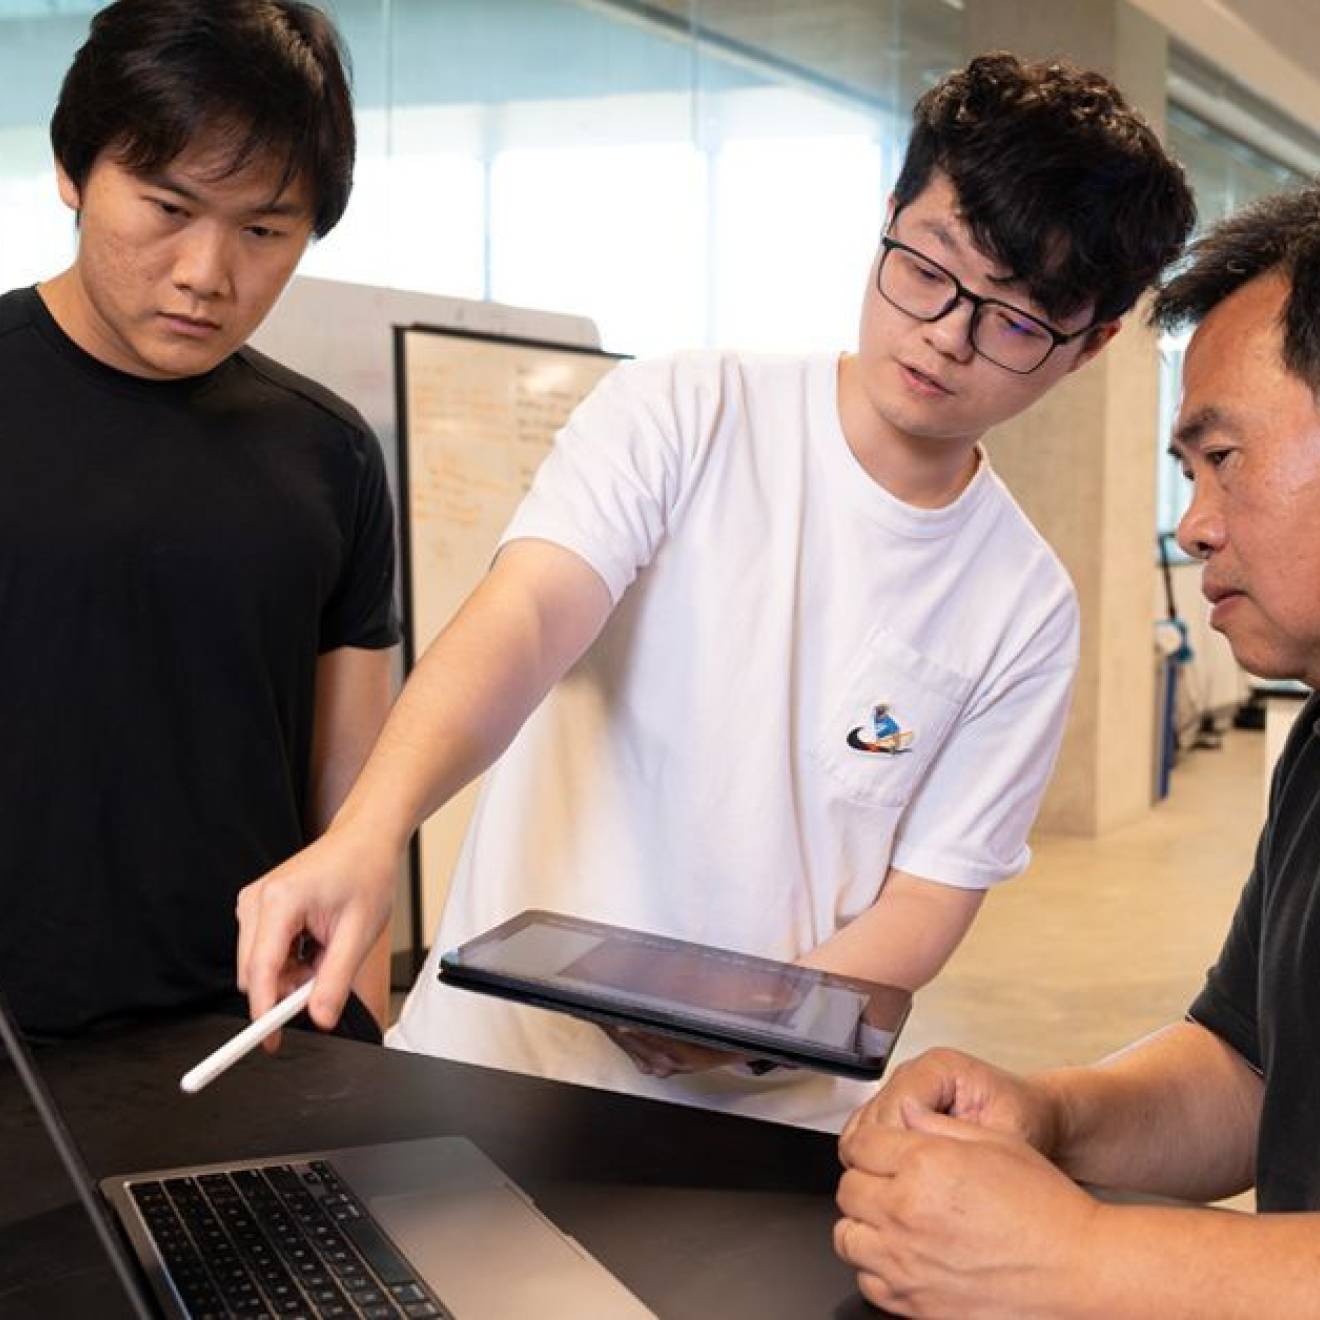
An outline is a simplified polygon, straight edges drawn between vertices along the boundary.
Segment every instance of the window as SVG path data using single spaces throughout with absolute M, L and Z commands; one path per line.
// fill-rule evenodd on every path
M 353 63 L 360 157 L 353 199 L 340 226 L 310 251 L 301 269 L 313 275 L 585 314 L 597 320 L 605 346 L 635 354 L 720 344 L 766 350 L 843 349 L 853 344 L 863 287 L 879 235 L 886 193 L 904 142 L 911 99 L 960 59 L 960 15 L 944 0 L 875 0 L 841 7 L 828 23 L 813 22 L 800 0 L 425 0 L 322 0 L 344 34 Z M 55 194 L 46 128 L 61 78 L 98 5 L 88 0 L 0 0 L 0 279 L 6 288 L 44 278 L 67 264 L 75 250 L 72 221 Z

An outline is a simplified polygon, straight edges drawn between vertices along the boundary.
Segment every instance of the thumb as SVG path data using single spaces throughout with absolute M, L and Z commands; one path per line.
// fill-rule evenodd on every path
M 912 1097 L 905 1097 L 901 1103 L 901 1114 L 905 1128 L 929 1135 L 950 1138 L 962 1141 L 981 1142 L 991 1139 L 995 1135 L 979 1125 L 935 1111 Z

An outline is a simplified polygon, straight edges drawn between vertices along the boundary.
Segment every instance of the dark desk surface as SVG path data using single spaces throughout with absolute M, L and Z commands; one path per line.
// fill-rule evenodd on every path
M 251 1056 L 194 1098 L 179 1094 L 177 1078 L 236 1029 L 235 1020 L 211 1018 L 111 1035 L 38 1051 L 39 1063 L 95 1175 L 445 1134 L 466 1135 L 517 1180 L 549 1217 L 584 1244 L 661 1317 L 788 1318 L 876 1316 L 856 1294 L 850 1273 L 832 1254 L 833 1194 L 838 1174 L 834 1139 L 820 1134 L 292 1032 L 278 1058 Z M 7 1061 L 0 1063 L 0 1313 L 6 1317 L 118 1316 L 130 1313 L 57 1160 Z

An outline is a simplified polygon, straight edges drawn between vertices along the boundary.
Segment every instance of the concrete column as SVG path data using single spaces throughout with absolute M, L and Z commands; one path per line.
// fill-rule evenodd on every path
M 1157 433 L 1158 361 L 1154 335 L 1143 326 L 1144 306 L 1139 303 L 1122 330 L 1095 362 L 1068 378 L 1027 413 L 991 433 L 986 443 L 995 467 L 1070 571 L 1079 593 L 1082 616 L 1081 666 L 1060 762 L 1038 825 L 1046 831 L 1094 835 L 1139 816 L 1151 806 L 1155 695 L 1151 604 L 1154 555 L 1154 492 Z M 1164 129 L 1167 40 L 1164 28 L 1123 0 L 965 0 L 964 37 L 966 56 L 1002 48 L 1029 58 L 1061 56 L 1110 76 L 1161 135 Z

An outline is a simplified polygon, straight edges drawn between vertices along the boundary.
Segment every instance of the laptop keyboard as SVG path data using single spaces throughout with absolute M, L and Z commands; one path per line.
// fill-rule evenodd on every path
M 163 1259 L 174 1286 L 193 1320 L 223 1317 L 363 1317 L 367 1320 L 452 1318 L 325 1161 L 314 1161 L 132 1183 L 129 1188 Z

